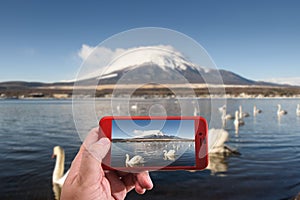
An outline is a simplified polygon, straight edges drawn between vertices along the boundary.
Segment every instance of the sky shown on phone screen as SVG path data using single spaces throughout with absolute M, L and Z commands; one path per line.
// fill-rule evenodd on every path
M 154 134 L 158 132 L 157 129 L 165 135 L 172 136 L 177 136 L 183 138 L 194 139 L 195 129 L 194 124 L 194 120 L 112 120 L 112 139 L 121 138 L 125 138 L 123 139 L 138 137 L 142 137 L 148 135 Z

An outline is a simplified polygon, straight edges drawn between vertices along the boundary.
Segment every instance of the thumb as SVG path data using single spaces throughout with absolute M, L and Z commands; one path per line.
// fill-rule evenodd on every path
M 104 173 L 101 166 L 101 162 L 108 152 L 110 148 L 110 140 L 107 138 L 101 138 L 100 140 L 93 144 L 88 148 L 84 148 L 84 151 L 82 155 L 81 165 L 80 167 L 79 174 L 80 180 L 88 184 L 93 184 L 99 180 L 100 179 L 97 179 L 102 177 Z
M 108 152 L 110 148 L 111 144 L 109 139 L 105 137 L 103 137 L 97 142 L 91 145 L 88 149 L 88 150 L 93 157 L 100 162 L 102 162 L 102 161 Z

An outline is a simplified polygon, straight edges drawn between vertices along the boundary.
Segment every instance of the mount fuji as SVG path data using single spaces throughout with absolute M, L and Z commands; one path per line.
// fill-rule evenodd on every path
M 176 50 L 171 46 L 157 45 L 159 46 L 138 47 L 130 49 L 120 49 L 116 50 L 117 54 L 104 59 L 113 61 L 109 66 L 86 75 L 76 81 L 80 85 L 88 86 L 98 84 L 98 85 L 113 84 L 119 83 L 124 84 L 158 83 L 165 84 L 182 84 L 186 83 L 199 84 L 206 84 L 245 85 L 284 86 L 289 86 L 285 85 L 267 82 L 256 81 L 245 78 L 233 72 L 221 69 L 209 68 L 195 64 L 187 59 L 183 54 Z M 0 83 L 0 91 L 18 91 L 23 91 L 28 90 L 27 93 L 34 88 L 44 88 L 48 89 L 62 87 L 71 87 L 74 85 L 75 81 L 66 81 L 52 83 L 34 82 L 14 81 L 4 82 Z M 98 59 L 106 56 L 100 53 L 96 53 L 91 63 L 95 65 Z
M 269 83 L 258 82 L 242 77 L 230 71 L 209 68 L 198 65 L 189 61 L 179 52 L 170 46 L 152 46 L 148 47 L 140 47 L 129 50 L 125 52 L 120 56 L 113 59 L 113 62 L 101 72 L 101 76 L 85 79 L 83 84 L 94 83 L 97 78 L 99 85 L 106 84 L 116 84 L 117 82 L 120 84 L 139 84 L 147 82 L 150 83 L 175 84 L 194 83 L 220 84 L 237 85 L 273 85 Z
M 134 134 L 138 135 L 133 138 L 138 139 L 143 139 L 141 138 L 146 139 L 180 139 L 182 138 L 173 135 L 169 135 L 165 134 L 159 130 L 134 130 Z

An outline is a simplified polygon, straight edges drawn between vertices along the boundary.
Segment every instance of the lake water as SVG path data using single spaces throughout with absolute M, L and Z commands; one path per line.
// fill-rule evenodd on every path
M 125 159 L 125 155 L 128 154 L 131 158 L 136 155 L 142 156 L 144 163 L 139 164 L 136 166 L 145 167 L 156 167 L 158 168 L 168 166 L 195 166 L 195 153 L 194 142 L 174 141 L 168 142 L 128 142 L 130 143 L 124 142 L 113 142 L 110 154 L 111 162 L 110 166 L 115 167 L 126 167 Z M 175 153 L 174 156 L 164 156 L 164 149 L 166 152 L 174 149 Z
M 253 199 L 291 199 L 300 191 L 300 117 L 296 117 L 296 106 L 300 99 L 263 99 L 259 100 L 249 99 L 232 99 L 227 101 L 229 114 L 237 110 L 239 105 L 243 105 L 243 110 L 249 112 L 251 116 L 245 119 L 245 126 L 240 127 L 239 134 L 235 134 L 233 123 L 229 121 L 226 128 L 230 136 L 227 144 L 239 151 L 241 155 L 222 156 L 218 155 L 210 157 L 210 169 L 194 172 L 181 171 L 157 172 L 150 172 L 154 183 L 154 189 L 141 196 L 130 191 L 126 199 Z M 53 146 L 60 145 L 66 150 L 66 170 L 80 147 L 81 142 L 75 128 L 72 112 L 72 102 L 68 100 L 0 100 L 0 199 L 53 199 L 52 182 L 52 172 L 55 162 L 51 157 Z M 278 102 L 289 113 L 279 120 L 276 114 Z M 252 110 L 254 104 L 264 112 L 255 117 L 252 116 Z M 202 106 L 207 104 L 207 100 L 198 100 Z M 203 116 L 209 115 L 206 110 L 202 108 Z

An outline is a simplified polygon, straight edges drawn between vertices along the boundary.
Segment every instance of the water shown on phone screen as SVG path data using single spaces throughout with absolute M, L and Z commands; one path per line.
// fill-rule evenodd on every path
M 195 147 L 194 143 L 195 139 L 195 120 L 112 120 L 112 145 L 110 159 L 111 167 L 144 167 L 185 166 L 195 166 Z

